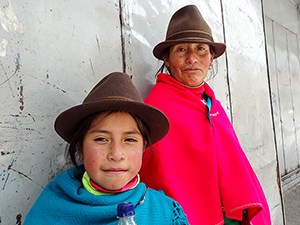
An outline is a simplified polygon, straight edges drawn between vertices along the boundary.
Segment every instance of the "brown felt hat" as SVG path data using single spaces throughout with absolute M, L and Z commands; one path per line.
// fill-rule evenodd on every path
M 133 114 L 142 120 L 148 129 L 152 143 L 156 142 L 163 138 L 167 133 L 169 129 L 169 123 L 167 117 L 159 110 L 144 103 L 138 91 L 132 82 L 130 76 L 124 73 L 117 72 L 113 72 L 102 79 L 90 92 L 84 100 L 83 103 L 68 109 L 61 113 L 56 119 L 54 126 L 56 131 L 65 141 L 70 142 L 75 131 L 76 125 L 86 117 L 92 114 L 104 111 L 124 111 Z
M 209 26 L 203 18 L 198 8 L 194 5 L 188 5 L 175 12 L 170 21 L 168 27 L 166 35 L 166 40 L 156 45 L 153 50 L 153 53 L 156 58 L 163 60 L 163 55 L 165 50 L 169 47 L 176 44 L 183 43 L 204 43 L 209 45 L 213 47 L 215 52 L 214 58 L 221 56 L 224 52 L 227 46 L 223 43 L 216 43 L 213 38 L 211 30 Z

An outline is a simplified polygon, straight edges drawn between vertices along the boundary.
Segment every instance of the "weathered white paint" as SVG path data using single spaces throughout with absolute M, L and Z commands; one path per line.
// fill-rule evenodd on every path
M 0 57 L 4 57 L 6 54 L 6 50 L 8 43 L 8 41 L 7 40 L 3 38 L 2 41 L 0 38 Z
M 109 72 L 122 69 L 121 37 L 120 32 L 119 7 L 119 1 L 59 1 L 28 1 L 11 1 L 11 9 L 26 28 L 25 33 L 13 32 L 8 32 L 0 26 L 0 37 L 4 37 L 9 41 L 6 56 L 0 59 L 0 144 L 0 225 L 16 224 L 16 220 L 24 220 L 26 214 L 41 191 L 45 186 L 65 165 L 64 154 L 65 144 L 54 131 L 53 122 L 58 113 L 71 106 L 80 103 L 96 82 Z
M 1 20 L 0 37 L 8 41 L 5 57 L 0 58 L 0 144 L 0 225 L 13 224 L 24 219 L 27 212 L 47 183 L 65 166 L 64 153 L 65 144 L 53 131 L 53 122 L 58 113 L 71 106 L 80 103 L 97 81 L 111 71 L 125 71 L 133 75 L 133 80 L 145 98 L 155 80 L 155 74 L 161 63 L 152 56 L 152 47 L 164 39 L 167 25 L 172 14 L 181 6 L 192 3 L 197 5 L 212 28 L 216 41 L 226 41 L 228 48 L 227 54 L 218 59 L 218 75 L 210 81 L 233 122 L 245 151 L 258 175 L 268 198 L 274 224 L 283 224 L 276 171 L 276 150 L 274 144 L 269 95 L 261 4 L 259 0 L 252 1 L 248 0 L 234 1 L 205 0 L 179 1 L 174 0 L 128 1 L 121 0 L 81 1 L 62 0 L 48 1 L 11 0 L 0 3 L 8 7 L 1 11 L 1 18 L 5 18 L 9 21 L 19 21 L 18 31 L 5 29 L 2 24 L 7 24 Z

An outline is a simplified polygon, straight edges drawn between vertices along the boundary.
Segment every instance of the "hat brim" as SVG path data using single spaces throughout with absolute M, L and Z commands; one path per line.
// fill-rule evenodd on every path
M 207 44 L 213 47 L 214 47 L 215 54 L 214 58 L 218 58 L 220 56 L 224 53 L 226 49 L 226 45 L 224 43 L 212 42 L 206 40 L 198 39 L 182 39 L 178 40 L 170 40 L 164 41 L 156 45 L 153 50 L 153 55 L 158 59 L 163 60 L 164 54 L 165 49 L 173 45 L 179 44 L 182 43 L 200 43 Z
M 109 111 L 124 111 L 132 114 L 136 116 L 142 120 L 148 129 L 152 144 L 158 141 L 164 137 L 167 133 L 169 129 L 169 122 L 166 116 L 159 110 L 151 106 L 138 102 L 130 100 L 126 98 L 122 99 L 114 99 L 110 98 L 109 100 L 102 100 L 94 102 L 88 103 L 83 104 L 75 106 L 63 112 L 56 118 L 55 122 L 54 127 L 56 131 L 65 141 L 70 142 L 72 137 L 79 122 L 85 118 L 90 115 L 98 112 Z

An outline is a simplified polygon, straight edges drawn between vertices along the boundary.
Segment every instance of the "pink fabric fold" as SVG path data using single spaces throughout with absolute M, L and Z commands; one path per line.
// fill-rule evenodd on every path
M 215 97 L 214 93 L 207 83 L 197 89 L 190 89 L 183 86 L 168 74 L 159 74 L 155 85 L 144 102 L 162 110 L 170 120 L 170 130 L 166 137 L 154 145 L 152 149 L 147 149 L 144 155 L 142 168 L 140 172 L 141 180 L 151 188 L 164 190 L 166 194 L 178 201 L 182 206 L 191 224 L 223 225 L 223 210 L 228 218 L 242 220 L 243 210 L 247 208 L 249 218 L 252 225 L 267 225 L 271 224 L 270 214 L 267 202 L 260 184 L 248 160 L 241 147 L 231 124 L 219 101 Z M 212 106 L 210 114 L 212 125 L 208 121 L 206 114 L 207 108 L 201 96 L 204 91 L 212 100 Z

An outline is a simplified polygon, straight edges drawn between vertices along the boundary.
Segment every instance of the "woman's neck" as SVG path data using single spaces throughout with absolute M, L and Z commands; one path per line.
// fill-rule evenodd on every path
M 194 86 L 190 86 L 182 83 L 180 84 L 185 87 L 194 89 L 197 88 L 201 87 L 204 83 L 204 81 L 203 81 L 199 84 Z

